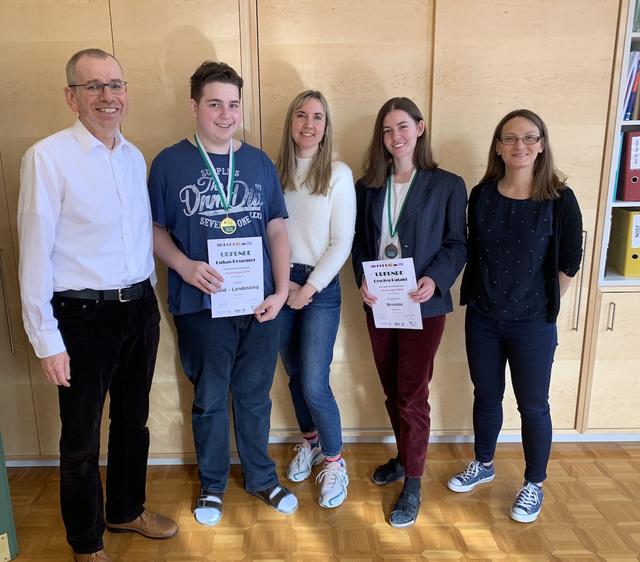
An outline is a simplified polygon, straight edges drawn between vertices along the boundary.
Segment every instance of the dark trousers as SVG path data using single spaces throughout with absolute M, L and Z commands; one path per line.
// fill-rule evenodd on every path
M 71 378 L 69 387 L 59 387 L 59 400 L 62 429 L 60 441 L 61 509 L 69 543 L 76 553 L 91 553 L 104 547 L 102 537 L 105 527 L 102 486 L 98 467 L 102 411 L 107 393 L 110 397 L 110 417 L 106 490 L 106 520 L 112 523 L 126 523 L 139 516 L 144 509 L 146 472 L 149 441 L 149 433 L 146 425 L 149 407 L 149 396 L 159 338 L 159 314 L 156 298 L 150 285 L 143 298 L 125 303 L 114 301 L 105 302 L 54 296 L 52 304 L 70 360 Z
M 508 361 L 511 374 L 511 379 L 521 418 L 521 429 L 526 467 L 524 475 L 526 480 L 537 483 L 545 480 L 552 439 L 552 426 L 548 399 L 551 370 L 557 342 L 557 326 L 543 318 L 526 321 L 499 321 L 482 316 L 467 306 L 465 329 L 467 354 L 471 378 L 474 385 L 473 421 L 474 425 L 476 459 L 483 462 L 492 461 L 503 420 L 502 402 L 505 388 L 505 369 Z
M 367 323 L 375 362 L 386 398 L 385 403 L 395 436 L 399 455 L 407 477 L 418 478 L 423 475 L 430 433 L 429 384 L 432 378 L 434 359 L 443 334 L 445 323 L 445 315 L 423 319 L 423 330 L 379 329 L 375 327 L 372 314 L 367 313 Z

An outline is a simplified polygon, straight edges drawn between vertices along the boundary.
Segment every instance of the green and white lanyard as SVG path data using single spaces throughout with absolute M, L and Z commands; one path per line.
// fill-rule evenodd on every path
M 235 177 L 235 163 L 233 143 L 233 139 L 231 139 L 229 149 L 229 165 L 226 194 L 221 181 L 212 163 L 208 153 L 204 148 L 196 132 L 194 135 L 196 145 L 205 164 L 211 175 L 216 190 L 219 195 L 222 206 L 227 213 L 226 217 L 220 222 L 220 228 L 223 233 L 228 235 L 232 234 L 236 231 L 237 227 L 236 221 L 228 215 L 233 195 L 235 185 L 234 181 Z
M 411 190 L 415 182 L 416 174 L 416 170 L 414 170 L 410 180 L 410 185 L 405 197 L 401 208 L 396 218 L 395 225 L 393 223 L 391 209 L 391 194 L 393 190 L 392 181 L 393 173 L 388 176 L 386 182 L 387 215 L 389 232 L 390 238 L 393 239 L 397 232 L 398 223 L 402 214 Z M 384 248 L 384 254 L 386 258 L 393 259 L 397 257 L 399 253 L 398 247 L 392 242 Z

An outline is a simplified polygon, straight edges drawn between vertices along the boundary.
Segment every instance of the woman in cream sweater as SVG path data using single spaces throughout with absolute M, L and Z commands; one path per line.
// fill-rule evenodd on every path
M 348 475 L 345 462 L 341 457 L 342 433 L 339 409 L 329 383 L 330 366 L 339 322 L 341 297 L 338 272 L 350 254 L 355 224 L 355 193 L 351 170 L 344 163 L 332 160 L 332 125 L 327 101 L 320 92 L 307 90 L 295 97 L 288 109 L 276 166 L 284 192 L 289 218 L 287 223 L 291 253 L 290 291 L 287 303 L 281 313 L 281 337 L 280 352 L 289 380 L 289 386 L 296 415 L 302 436 L 288 470 L 288 478 L 297 483 L 309 477 L 313 466 L 325 462 L 316 480 L 320 485 L 319 505 L 332 509 L 342 504 L 347 496 Z

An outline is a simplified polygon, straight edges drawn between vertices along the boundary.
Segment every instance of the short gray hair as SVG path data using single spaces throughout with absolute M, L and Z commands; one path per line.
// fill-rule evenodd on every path
M 76 52 L 68 61 L 66 65 L 66 73 L 67 85 L 75 84 L 76 78 L 76 66 L 78 61 L 84 56 L 86 56 L 101 59 L 111 58 L 117 62 L 119 66 L 121 66 L 115 57 L 109 53 L 101 49 L 95 48 L 88 48 Z

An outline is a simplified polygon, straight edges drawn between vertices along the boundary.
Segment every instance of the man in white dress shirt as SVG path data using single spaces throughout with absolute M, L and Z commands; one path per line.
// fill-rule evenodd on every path
M 146 164 L 140 151 L 123 137 L 118 129 L 128 110 L 127 87 L 118 60 L 100 49 L 87 49 L 73 55 L 67 65 L 66 103 L 79 116 L 73 126 L 39 141 L 26 152 L 22 162 L 18 220 L 20 244 L 20 279 L 24 326 L 48 381 L 58 386 L 62 429 L 60 443 L 61 509 L 68 540 L 77 561 L 110 560 L 104 551 L 103 534 L 105 527 L 115 532 L 134 531 L 150 538 L 167 538 L 177 533 L 177 525 L 169 518 L 144 510 L 149 433 L 146 427 L 150 389 L 159 337 L 159 311 L 150 279 L 154 271 L 151 218 L 146 183 Z M 101 416 L 107 392 L 110 396 L 110 418 L 105 508 L 98 466 Z

